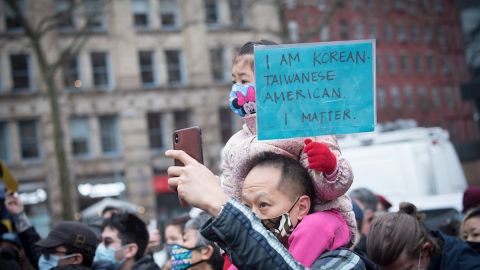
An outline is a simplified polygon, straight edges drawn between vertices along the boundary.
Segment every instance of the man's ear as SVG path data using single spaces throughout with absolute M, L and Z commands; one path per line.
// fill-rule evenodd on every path
M 211 245 L 207 245 L 207 246 L 200 249 L 201 259 L 204 260 L 208 260 L 213 256 L 214 250 L 214 249 Z
M 298 219 L 300 220 L 309 213 L 311 206 L 311 202 L 310 198 L 306 195 L 302 195 L 298 200 L 297 204 L 298 210 Z
M 428 255 L 429 256 L 430 256 L 430 252 L 432 248 L 432 244 L 430 242 L 426 242 L 422 244 L 421 252 L 422 256 Z
M 82 264 L 83 262 L 83 255 L 80 253 L 73 253 L 76 255 L 70 258 L 70 263 L 68 264 Z
M 138 249 L 138 245 L 136 243 L 132 243 L 124 250 L 125 258 L 129 259 L 130 258 L 134 258 L 137 253 Z

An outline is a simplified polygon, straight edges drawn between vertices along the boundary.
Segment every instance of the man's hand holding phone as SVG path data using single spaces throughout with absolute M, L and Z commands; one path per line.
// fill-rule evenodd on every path
M 205 166 L 181 150 L 169 150 L 165 152 L 166 156 L 179 160 L 185 166 L 172 166 L 168 168 L 168 183 L 171 189 L 177 190 L 179 198 L 193 206 L 205 210 L 214 216 L 217 216 L 220 211 L 221 206 L 227 202 L 228 197 L 220 187 L 219 178 L 215 175 Z

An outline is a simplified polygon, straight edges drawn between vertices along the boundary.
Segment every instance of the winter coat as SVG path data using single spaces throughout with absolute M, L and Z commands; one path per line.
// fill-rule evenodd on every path
M 241 189 L 245 178 L 248 173 L 248 161 L 261 154 L 267 152 L 271 152 L 287 156 L 300 161 L 303 167 L 307 168 L 313 183 L 316 195 L 316 199 L 314 211 L 334 210 L 338 211 L 342 216 L 349 227 L 351 235 L 350 245 L 352 245 L 356 236 L 356 221 L 352 208 L 352 204 L 350 198 L 346 194 L 352 183 L 353 179 L 353 174 L 349 163 L 342 156 L 335 136 L 322 136 L 313 138 L 312 140 L 327 145 L 337 159 L 337 171 L 327 177 L 321 172 L 308 168 L 308 155 L 303 151 L 304 145 L 304 138 L 295 138 L 284 140 L 257 141 L 256 118 L 256 113 L 243 118 L 245 122 L 241 130 L 232 136 L 224 147 L 222 154 L 222 173 L 220 177 L 222 186 L 225 192 L 230 196 L 239 200 L 241 197 Z
M 474 269 L 480 270 L 480 255 L 474 251 L 471 247 L 458 237 L 454 237 L 448 236 L 443 234 L 438 231 L 433 231 L 429 233 L 431 233 L 437 240 L 440 246 L 440 250 L 435 255 L 431 257 L 430 262 L 428 269 L 431 270 L 465 269 L 471 270 Z
M 215 242 L 224 250 L 228 253 L 233 263 L 239 270 L 246 269 L 306 269 L 303 265 L 296 261 L 280 242 L 276 239 L 274 235 L 266 229 L 252 211 L 242 204 L 231 198 L 222 208 L 218 216 L 209 220 L 202 226 L 201 231 L 202 236 L 211 241 Z M 339 249 L 324 253 L 317 258 L 310 269 L 354 269 L 356 270 L 365 269 L 365 265 L 358 255 L 346 249 Z

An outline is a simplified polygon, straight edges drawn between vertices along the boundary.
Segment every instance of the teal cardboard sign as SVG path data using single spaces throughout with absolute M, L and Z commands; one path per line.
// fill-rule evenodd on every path
M 255 60 L 257 121 L 258 140 L 264 140 L 303 137 L 332 134 L 340 134 L 373 131 L 376 122 L 375 111 L 375 40 L 360 40 L 356 41 L 317 43 L 267 46 L 255 46 L 254 56 Z

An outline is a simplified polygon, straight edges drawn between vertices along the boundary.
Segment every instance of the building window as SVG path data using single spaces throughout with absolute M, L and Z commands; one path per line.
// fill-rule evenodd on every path
M 36 120 L 23 120 L 18 122 L 18 126 L 20 138 L 20 142 L 21 156 L 22 160 L 36 159 L 40 158 L 39 139 L 38 126 Z
M 362 23 L 358 22 L 355 25 L 355 38 L 358 39 L 363 39 L 365 34 L 364 27 L 364 25 Z
M 168 80 L 169 84 L 179 84 L 184 82 L 183 62 L 181 50 L 166 50 L 165 53 L 166 57 L 167 67 Z
M 234 114 L 232 114 L 230 109 L 228 108 L 219 108 L 219 116 L 220 130 L 222 142 L 224 144 L 228 141 L 235 131 L 234 126 L 234 122 L 233 118 Z
M 437 87 L 432 87 L 431 92 L 432 98 L 432 102 L 435 109 L 438 110 L 441 108 L 441 100 L 439 91 Z
M 380 109 L 383 110 L 386 108 L 387 104 L 387 102 L 385 90 L 383 87 L 377 87 L 377 102 Z
M 151 87 L 156 85 L 156 81 L 154 59 L 154 52 L 152 51 L 139 51 L 138 55 L 139 59 L 139 63 L 142 83 L 144 87 Z
M 446 103 L 449 110 L 453 109 L 454 105 L 454 101 L 453 88 L 448 86 L 444 88 L 444 93 Z
M 352 7 L 353 7 L 354 10 L 360 10 L 360 7 L 361 9 L 363 2 L 362 4 L 362 0 L 354 0 L 353 3 Z
M 10 160 L 9 153 L 9 148 L 8 150 L 9 143 L 7 127 L 7 123 L 5 122 L 0 122 L 0 160 L 7 162 Z
M 75 157 L 86 157 L 90 155 L 90 131 L 89 118 L 85 117 L 76 117 L 70 119 L 69 127 L 71 147 L 72 155 Z
M 101 144 L 102 154 L 110 155 L 119 153 L 120 145 L 118 119 L 116 116 L 100 116 L 99 119 L 100 132 L 101 140 Z
M 430 26 L 426 26 L 424 30 L 425 34 L 424 32 L 424 39 L 425 43 L 429 43 L 432 42 L 433 38 L 432 27 Z
M 400 62 L 403 73 L 405 73 L 405 74 L 410 72 L 410 65 L 408 57 L 408 55 L 404 54 L 400 56 Z
M 210 63 L 213 80 L 217 82 L 225 82 L 226 80 L 225 72 L 226 68 L 225 69 L 224 49 L 222 48 L 217 48 L 213 49 L 210 49 Z
M 323 41 L 328 41 L 330 38 L 330 29 L 328 25 L 325 25 L 321 27 L 320 34 L 320 40 Z
M 14 54 L 10 55 L 10 59 L 11 71 L 13 92 L 18 92 L 29 91 L 31 90 L 30 71 L 30 58 L 28 54 Z
M 437 13 L 439 13 L 443 11 L 442 2 L 442 0 L 434 0 L 434 11 Z
M 368 28 L 369 26 L 369 38 L 373 38 L 371 39 L 377 38 L 378 34 L 377 31 L 377 24 L 374 22 L 370 22 Z
M 21 20 L 16 14 L 10 7 L 7 3 L 7 1 L 3 1 L 3 5 L 5 6 L 5 26 L 7 31 L 12 32 L 20 32 L 22 29 L 22 25 Z M 20 10 L 21 14 L 25 14 L 26 6 L 25 0 L 16 0 L 18 1 L 14 1 Z
M 189 110 L 180 110 L 178 111 L 174 111 L 173 114 L 174 120 L 175 126 L 174 124 L 175 130 L 186 128 L 190 126 L 191 126 L 191 111 Z
M 401 101 L 399 88 L 396 86 L 392 86 L 390 89 L 390 95 L 392 102 L 392 104 L 393 108 L 397 110 L 400 109 L 402 104 Z
M 414 59 L 415 63 L 415 69 L 416 73 L 422 73 L 423 71 L 422 58 L 420 54 L 417 54 Z
M 381 60 L 382 58 L 383 60 L 383 56 L 377 55 L 375 59 L 376 61 L 376 73 L 380 74 L 383 73 L 382 65 Z
M 85 13 L 86 18 L 85 18 L 87 26 L 90 31 L 98 32 L 102 32 L 107 30 L 107 19 L 106 6 L 107 4 L 105 0 L 84 0 L 85 6 Z
M 64 62 L 62 67 L 63 79 L 64 87 L 68 89 L 79 88 L 81 87 L 80 75 L 79 73 L 78 56 L 76 55 L 71 55 L 73 56 L 67 58 Z
M 299 38 L 299 32 L 298 25 L 297 21 L 293 20 L 290 20 L 288 23 L 288 29 L 289 37 L 292 42 L 298 42 Z
M 179 9 L 178 5 L 177 0 L 159 0 L 160 19 L 160 23 L 162 28 L 170 29 L 174 29 L 179 27 Z
M 327 5 L 326 4 L 326 0 L 317 0 L 317 9 L 321 11 L 325 10 Z M 293 4 L 291 4 L 291 9 L 293 9 L 295 5 Z M 296 0 L 291 1 L 289 2 L 296 2 Z
M 393 54 L 389 54 L 387 57 L 387 62 L 388 70 L 390 74 L 394 74 L 396 71 L 396 62 L 395 55 Z
M 71 0 L 55 0 L 55 8 L 57 20 L 58 30 L 66 32 L 74 30 L 75 26 L 74 21 L 74 16 L 72 2 Z
M 161 113 L 148 113 L 147 116 L 148 133 L 149 137 L 150 149 L 155 150 L 159 150 L 164 148 L 163 119 L 163 114 Z
M 404 26 L 403 22 L 398 22 L 397 27 L 397 41 L 403 43 L 405 43 L 407 40 L 407 36 L 405 28 L 405 24 Z
M 435 61 L 435 59 L 433 55 L 428 55 L 427 57 L 427 61 L 428 69 L 430 73 L 431 74 L 435 74 L 436 70 Z
M 231 25 L 234 26 L 246 26 L 247 11 L 246 7 L 245 2 L 244 0 L 229 0 L 229 5 L 231 17 Z
M 420 104 L 420 109 L 421 107 L 422 111 L 428 111 L 429 107 L 429 101 L 428 99 L 426 90 L 424 86 L 419 86 L 418 89 L 418 94 L 419 100 L 418 104 Z
M 395 0 L 394 5 L 395 10 L 402 11 L 403 11 L 404 7 L 403 2 L 405 0 Z
M 445 46 L 446 45 L 445 32 L 445 28 L 441 26 L 438 26 L 438 33 L 437 38 L 438 42 L 441 46 Z
M 409 111 L 413 111 L 415 108 L 415 100 L 413 96 L 413 87 L 409 85 L 410 86 L 405 86 L 404 91 L 406 106 Z
M 416 1 L 418 0 L 409 0 L 408 3 L 408 11 L 410 15 L 416 14 L 415 13 L 416 7 Z
M 110 88 L 110 83 L 109 64 L 108 53 L 104 52 L 94 52 L 90 54 L 92 66 L 93 79 L 93 83 L 96 88 L 106 89 Z
M 219 21 L 219 13 L 218 4 L 217 0 L 204 0 L 205 14 L 205 18 L 207 25 L 216 25 Z
M 344 40 L 348 40 L 349 38 L 349 29 L 348 22 L 344 20 L 341 20 L 340 23 L 340 39 Z
M 393 32 L 392 27 L 389 23 L 385 23 L 384 28 L 384 37 L 387 42 L 391 42 L 393 39 Z M 387 2 L 389 1 L 384 1 Z
M 383 5 L 383 11 L 388 12 L 390 9 L 390 2 L 392 1 L 382 1 Z
M 450 63 L 454 61 L 450 61 L 449 63 L 449 58 L 451 58 L 447 55 L 443 55 L 443 57 L 441 58 L 442 64 L 441 63 L 442 70 L 442 72 L 445 76 L 446 75 L 451 73 L 451 67 Z M 453 57 L 452 58 L 453 60 Z
M 131 5 L 131 7 L 133 15 L 133 20 L 135 28 L 140 29 L 148 29 L 150 25 L 149 10 L 150 12 L 149 1 L 147 0 L 132 0 Z
M 420 30 L 418 26 L 418 25 L 413 24 L 411 29 L 412 33 L 412 42 L 415 43 L 419 43 L 420 41 Z

